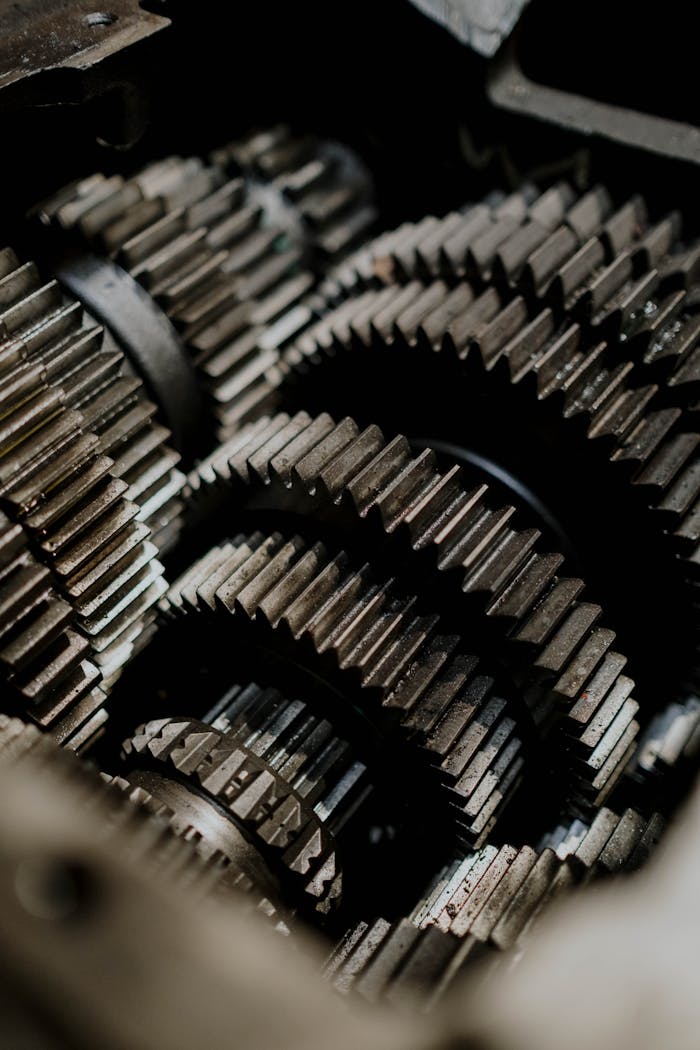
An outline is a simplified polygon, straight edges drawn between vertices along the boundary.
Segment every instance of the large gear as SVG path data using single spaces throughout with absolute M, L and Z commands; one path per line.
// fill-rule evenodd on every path
M 690 275 L 686 254 L 670 254 L 679 226 L 674 216 L 648 228 L 638 198 L 611 215 L 610 199 L 600 190 L 588 194 L 569 211 L 554 240 L 585 241 L 586 253 L 612 258 L 610 273 L 643 272 L 632 288 L 615 284 L 607 299 L 596 287 L 608 288 L 605 268 L 592 284 L 571 285 L 566 272 L 545 267 L 552 287 L 565 286 L 571 294 L 551 295 L 547 306 L 532 298 L 525 275 L 538 262 L 523 253 L 518 287 L 496 276 L 528 241 L 527 233 L 547 225 L 531 217 L 504 237 L 492 261 L 494 273 L 468 266 L 469 246 L 494 233 L 487 205 L 387 234 L 355 266 L 359 284 L 354 295 L 316 324 L 285 355 L 274 401 L 281 407 L 354 413 L 439 446 L 524 489 L 525 497 L 579 554 L 586 575 L 620 624 L 636 636 L 650 691 L 668 690 L 668 680 L 652 678 L 651 642 L 661 629 L 683 677 L 692 677 L 696 655 L 695 621 L 680 611 L 694 607 L 698 506 L 697 422 L 694 416 L 695 371 L 693 294 L 672 287 Z M 640 557 L 658 608 L 678 607 L 678 620 L 636 614 L 635 596 Z M 403 282 L 357 295 L 358 287 L 376 277 Z M 557 186 L 531 205 L 560 203 L 568 196 Z M 582 513 L 581 500 L 607 502 L 609 513 Z M 460 235 L 458 255 L 446 250 L 457 226 Z M 467 272 L 477 280 L 477 287 L 463 281 Z M 573 456 L 580 467 L 575 476 L 569 467 Z M 506 437 L 517 424 L 518 442 Z M 638 542 L 628 538 L 643 529 Z

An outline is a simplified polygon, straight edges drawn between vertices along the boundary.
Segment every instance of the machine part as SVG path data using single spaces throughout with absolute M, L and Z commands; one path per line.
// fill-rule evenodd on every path
M 55 281 L 42 285 L 33 263 L 19 266 L 13 253 L 7 250 L 0 255 L 1 351 L 5 364 L 2 389 L 3 434 L 0 449 L 0 496 L 11 520 L 21 523 L 37 558 L 49 564 L 54 585 L 76 612 L 76 621 L 108 686 L 114 681 L 137 645 L 146 643 L 155 605 L 165 588 L 155 545 L 148 539 L 153 512 L 161 514 L 183 480 L 174 467 L 177 458 L 164 445 L 165 432 L 151 425 L 152 407 L 140 398 L 141 382 L 121 377 L 122 356 L 102 348 L 102 330 L 83 322 L 80 305 L 65 301 Z
M 490 57 L 494 55 L 504 40 L 508 38 L 516 24 L 528 0 L 499 0 L 495 3 L 482 0 L 447 0 L 447 3 L 439 3 L 434 0 L 411 0 L 419 9 L 449 30 L 461 42 L 468 45 L 479 54 Z
M 7 695 L 2 701 L 21 710 L 23 714 L 50 730 L 55 739 L 71 748 L 78 748 L 95 734 L 104 720 L 103 695 L 97 684 L 100 679 L 99 669 L 89 660 L 89 642 L 75 627 L 75 616 L 69 604 L 60 597 L 52 585 L 50 571 L 31 555 L 22 526 L 12 523 L 0 510 L 0 668 Z
M 500 109 L 557 126 L 590 138 L 595 136 L 623 146 L 696 165 L 700 162 L 700 129 L 689 124 L 615 105 L 536 82 L 524 72 L 518 57 L 516 41 L 511 41 L 496 61 L 487 78 L 486 87 L 491 102 Z
M 198 613 L 209 617 L 224 614 L 253 623 L 259 635 L 280 651 L 294 651 L 296 660 L 341 689 L 349 705 L 357 706 L 387 736 L 399 735 L 401 748 L 415 757 L 413 774 L 420 777 L 426 761 L 433 775 L 430 793 L 441 800 L 462 841 L 482 843 L 519 783 L 526 760 L 523 727 L 530 715 L 511 700 L 503 699 L 477 658 L 464 652 L 458 636 L 441 634 L 439 616 L 421 609 L 415 595 L 403 594 L 395 581 L 376 574 L 369 565 L 355 566 L 344 551 L 333 556 L 321 543 L 305 543 L 300 537 L 264 536 L 259 533 L 212 550 L 173 585 L 164 604 L 172 617 Z
M 409 917 L 391 923 L 383 919 L 360 923 L 346 934 L 327 962 L 326 975 L 340 993 L 358 995 L 371 1002 L 384 1001 L 426 1010 L 436 1006 L 467 966 L 484 959 L 486 952 L 504 953 L 520 949 L 552 899 L 599 876 L 637 870 L 657 843 L 664 823 L 657 814 L 648 820 L 630 808 L 620 815 L 602 808 L 590 826 L 581 825 L 575 848 L 562 849 L 554 832 L 551 844 L 538 847 L 488 846 L 443 870 Z
M 192 414 L 190 383 L 183 383 L 183 373 L 194 366 L 219 435 L 228 434 L 252 414 L 259 413 L 267 376 L 274 374 L 279 352 L 270 335 L 269 324 L 292 312 L 315 283 L 315 271 L 344 255 L 375 221 L 369 177 L 350 151 L 338 145 L 293 137 L 281 126 L 216 151 L 211 162 L 173 157 L 154 163 L 132 178 L 94 176 L 66 188 L 37 210 L 43 223 L 73 235 L 74 249 L 58 267 L 62 279 L 114 333 L 168 416 L 179 449 L 189 459 L 211 447 L 212 437 L 200 423 L 201 413 Z M 125 294 L 138 305 L 131 319 L 125 320 L 121 308 Z M 158 326 L 158 336 L 144 347 L 139 340 L 147 326 Z M 65 253 L 69 238 L 63 237 L 57 248 Z M 163 373 L 161 348 L 167 354 L 167 369 Z M 184 346 L 192 364 L 181 360 Z M 86 246 L 96 254 L 82 258 Z
M 44 774 L 52 781 L 73 791 L 81 814 L 96 813 L 101 819 L 100 842 L 124 835 L 123 852 L 149 872 L 187 888 L 190 893 L 214 895 L 225 901 L 233 892 L 240 905 L 263 916 L 279 933 L 289 933 L 284 912 L 275 899 L 275 881 L 258 855 L 251 857 L 251 849 L 239 849 L 234 857 L 211 832 L 203 835 L 189 819 L 187 811 L 175 811 L 141 787 L 136 787 L 123 778 L 97 774 L 62 751 L 35 727 L 0 714 L 0 767 L 25 765 Z
M 276 402 L 283 407 L 361 413 L 361 421 L 379 420 L 387 428 L 411 433 L 420 443 L 443 449 L 506 484 L 530 505 L 575 554 L 597 593 L 604 596 L 614 622 L 625 625 L 627 646 L 655 704 L 675 690 L 667 675 L 659 675 L 652 649 L 662 639 L 682 682 L 693 678 L 697 659 L 697 621 L 693 613 L 700 499 L 698 465 L 696 316 L 692 291 L 672 290 L 685 270 L 692 274 L 695 253 L 668 254 L 677 224 L 671 217 L 649 231 L 631 250 L 618 247 L 638 226 L 639 202 L 633 202 L 609 218 L 602 231 L 587 242 L 601 251 L 617 237 L 618 254 L 609 269 L 618 274 L 644 260 L 644 274 L 621 287 L 607 284 L 607 268 L 593 283 L 607 288 L 596 311 L 593 286 L 575 286 L 519 249 L 532 244 L 527 226 L 546 234 L 545 226 L 533 217 L 503 241 L 488 265 L 523 281 L 520 295 L 506 281 L 481 291 L 457 275 L 470 272 L 469 257 L 488 258 L 480 247 L 495 227 L 469 226 L 469 211 L 455 223 L 434 221 L 381 240 L 373 270 L 409 281 L 353 296 L 315 325 L 284 355 Z M 606 213 L 605 195 L 596 191 L 574 205 L 561 232 L 590 231 Z M 575 289 L 544 308 L 529 301 L 524 271 L 550 273 L 549 287 Z M 641 563 L 657 604 L 642 613 L 633 597 Z M 557 186 L 531 206 L 562 214 L 565 193 Z M 440 258 L 451 261 L 449 275 L 426 284 L 416 277 L 443 269 Z M 582 500 L 590 506 L 603 499 L 610 510 L 606 517 L 581 513 Z M 517 442 L 501 423 L 502 417 L 518 430 Z M 401 375 L 402 393 L 396 397 L 396 376 Z M 460 250 L 446 248 L 456 236 Z M 509 267 L 517 257 L 524 270 Z
M 324 793 L 323 773 L 313 776 L 314 765 L 333 764 L 324 748 L 309 755 L 311 769 L 288 778 L 231 734 L 196 721 L 165 720 L 144 725 L 125 745 L 125 756 L 140 771 L 135 783 L 144 786 L 160 800 L 172 799 L 171 805 L 184 812 L 203 836 L 211 837 L 218 813 L 223 813 L 233 829 L 218 832 L 239 838 L 242 833 L 275 869 L 281 869 L 308 894 L 323 915 L 337 904 L 342 892 L 342 879 L 332 832 L 334 810 L 341 807 L 346 795 L 355 786 L 358 770 L 350 769 L 349 783 L 342 777 Z M 183 777 L 191 782 L 192 790 L 182 790 Z M 296 755 L 297 764 L 305 757 L 302 751 Z M 210 805 L 200 807 L 202 795 Z M 204 813 L 195 816 L 198 806 Z M 155 777 L 144 775 L 151 770 Z
M 102 68 L 105 61 L 170 25 L 168 17 L 144 9 L 138 0 L 110 0 L 109 12 L 96 10 L 93 0 L 80 0 L 67 4 L 61 0 L 24 0 L 20 3 L 3 1 L 0 5 L 0 105 L 14 107 L 74 104 L 118 90 L 128 104 L 129 86 L 113 65 L 107 69 Z
M 0 765 L 5 773 L 8 768 L 27 769 L 46 787 L 51 784 L 57 792 L 71 796 L 76 807 L 87 820 L 99 819 L 99 830 L 95 835 L 95 842 L 120 841 L 124 857 L 138 863 L 158 877 L 182 886 L 194 893 L 210 893 L 223 872 L 223 860 L 220 855 L 200 856 L 191 841 L 178 840 L 165 821 L 155 818 L 82 764 L 75 757 L 60 749 L 36 727 L 25 724 L 18 719 L 0 715 Z
M 204 425 L 201 398 L 194 371 L 180 338 L 168 319 L 143 288 L 126 272 L 109 260 L 87 255 L 59 267 L 56 274 L 59 281 L 113 336 L 154 398 L 169 429 L 174 445 L 179 449 L 189 450 L 196 446 L 199 430 Z
M 689 1023 L 694 1001 L 690 993 L 696 940 L 687 914 L 695 898 L 700 810 L 696 791 L 690 804 L 643 871 L 630 880 L 614 880 L 602 887 L 584 892 L 552 909 L 535 930 L 520 961 L 499 973 L 495 981 L 482 981 L 476 978 L 466 996 L 461 992 L 458 1009 L 451 1009 L 447 1045 L 476 1045 L 513 1050 L 553 1050 L 564 1042 L 576 1050 L 596 1044 L 615 1050 L 640 1047 L 649 1050 L 663 1043 L 679 1047 L 689 1046 Z M 587 1005 L 585 1023 L 571 1025 L 583 995 Z M 546 985 L 546 1002 L 537 998 Z M 648 1007 L 650 989 L 654 989 L 652 1007 Z M 653 952 L 643 949 L 653 943 Z
M 626 658 L 612 649 L 616 633 L 598 625 L 601 607 L 578 599 L 584 586 L 580 579 L 556 576 L 564 558 L 537 550 L 539 531 L 512 528 L 513 507 L 494 506 L 485 484 L 469 492 L 461 484 L 459 466 L 441 473 L 429 448 L 416 457 L 401 435 L 388 443 L 376 425 L 362 430 L 348 417 L 337 426 L 329 415 L 291 417 L 284 414 L 249 425 L 189 475 L 189 498 L 200 515 L 223 499 L 253 502 L 260 497 L 268 510 L 273 508 L 348 527 L 354 544 L 361 543 L 395 566 L 400 581 L 408 568 L 413 589 L 426 582 L 469 627 L 470 636 L 493 651 L 493 640 L 510 673 L 528 695 L 528 705 L 538 727 L 561 721 L 579 757 L 577 791 L 594 806 L 605 800 L 635 749 L 637 702 L 630 697 L 634 682 L 623 674 Z
M 657 786 L 660 778 L 669 778 L 670 773 L 683 766 L 689 773 L 694 769 L 700 745 L 700 698 L 694 694 L 684 700 L 669 704 L 652 719 L 645 728 L 640 738 L 638 750 L 630 766 L 630 775 L 645 781 L 651 777 Z

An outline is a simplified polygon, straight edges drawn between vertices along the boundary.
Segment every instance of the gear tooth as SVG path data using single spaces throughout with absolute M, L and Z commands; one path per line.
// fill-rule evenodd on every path
M 679 433 L 667 439 L 655 454 L 635 477 L 634 484 L 665 492 L 700 444 L 700 435 L 693 433 Z
M 439 621 L 439 616 L 417 616 L 404 626 L 402 616 L 400 622 L 402 630 L 397 636 L 393 632 L 388 640 L 389 644 L 385 645 L 365 667 L 363 683 L 369 688 L 376 687 L 382 689 L 389 698 L 391 691 L 406 675 L 416 654 L 428 641 Z
M 305 431 L 312 418 L 302 411 L 290 419 L 269 438 L 267 442 L 256 449 L 254 453 L 249 455 L 247 459 L 248 470 L 253 472 L 264 484 L 270 480 L 270 465 L 281 452 L 301 434 Z
M 125 753 L 129 754 L 133 752 L 142 752 L 149 748 L 152 741 L 156 740 L 159 735 L 165 732 L 170 733 L 173 724 L 169 719 L 153 720 L 138 727 L 132 737 L 124 742 L 122 746 Z
M 498 607 L 498 597 L 509 584 L 522 566 L 540 537 L 539 531 L 535 529 L 518 532 L 507 529 L 502 541 L 493 547 L 492 551 L 485 556 L 475 568 L 464 588 L 465 593 L 484 593 L 494 597 L 489 608 L 490 612 Z
M 458 568 L 464 570 L 465 576 L 463 590 L 471 587 L 473 575 L 472 570 L 484 553 L 506 536 L 506 527 L 515 512 L 513 507 L 503 507 L 496 511 L 473 503 L 469 513 L 465 513 L 445 537 L 437 548 L 439 570 L 446 571 Z
M 391 286 L 388 290 L 394 293 L 382 307 L 378 308 L 371 321 L 370 328 L 372 337 L 390 344 L 396 334 L 395 322 L 420 293 L 423 287 L 421 283 L 416 281 L 411 281 L 405 286 Z M 376 293 L 372 302 L 378 303 Z
M 235 452 L 228 460 L 228 468 L 232 475 L 238 475 L 242 481 L 247 481 L 249 477 L 249 461 L 251 457 L 256 457 L 257 453 L 269 442 L 274 442 L 275 435 L 286 427 L 291 418 L 286 414 L 282 413 L 268 419 L 265 426 L 261 428 L 253 427 L 250 432 L 248 442 L 238 447 Z
M 237 604 L 249 614 L 260 607 L 271 590 L 279 585 L 289 572 L 293 568 L 305 546 L 304 541 L 299 537 L 293 537 L 289 542 L 285 543 L 276 551 L 268 562 L 246 586 L 237 593 L 236 600 Z
M 347 490 L 359 514 L 365 516 L 386 486 L 393 481 L 410 460 L 410 445 L 405 437 L 397 437 L 391 441 L 356 474 L 347 485 Z
M 356 424 L 350 418 L 345 418 L 338 424 L 309 451 L 294 464 L 292 471 L 294 478 L 308 491 L 312 493 L 316 490 L 317 481 L 323 470 L 357 438 L 359 430 Z
M 502 620 L 522 621 L 551 582 L 564 560 L 563 556 L 558 554 L 541 555 L 535 552 L 519 570 L 516 575 L 498 595 L 487 609 L 488 615 L 496 615 Z
M 391 285 L 376 292 L 368 292 L 357 301 L 362 304 L 350 321 L 346 339 L 340 339 L 336 333 L 333 350 L 349 348 L 349 344 L 358 344 L 369 349 L 372 343 L 374 319 L 396 298 L 397 289 Z
M 444 333 L 455 319 L 461 315 L 465 309 L 473 303 L 475 296 L 474 292 L 469 284 L 462 282 L 449 292 L 446 298 L 421 320 L 416 330 L 416 345 L 439 351 L 441 347 L 442 339 Z
M 336 634 L 345 628 L 352 618 L 362 613 L 367 596 L 365 590 L 371 574 L 369 566 L 365 565 L 357 571 L 347 574 L 326 599 L 314 612 L 305 627 L 305 631 L 313 640 L 315 646 L 321 652 L 334 645 Z
M 292 473 L 295 469 L 297 464 L 334 430 L 335 424 L 329 415 L 323 414 L 313 419 L 305 415 L 305 427 L 270 460 L 270 476 L 287 486 L 292 483 Z
M 384 487 L 374 500 L 373 505 L 380 513 L 386 531 L 391 532 L 400 524 L 415 504 L 421 502 L 427 492 L 433 488 L 436 478 L 436 455 L 431 449 L 425 449 L 402 470 L 389 484 Z
M 217 762 L 215 749 L 220 740 L 220 735 L 200 723 L 190 723 L 184 724 L 185 731 L 183 736 L 183 723 L 177 723 L 159 733 L 158 748 L 151 742 L 149 749 L 154 757 L 163 756 L 167 752 L 168 761 L 182 774 L 195 774 L 199 780 L 203 769 L 207 770 Z M 167 737 L 167 746 L 164 742 Z
M 476 328 L 469 339 L 478 349 L 485 368 L 489 369 L 510 339 L 514 337 L 528 320 L 528 309 L 523 297 L 517 296 L 508 305 L 504 306 L 496 316 L 487 320 Z
M 247 556 L 243 559 L 236 557 L 234 564 L 231 566 L 233 570 L 217 588 L 215 598 L 217 605 L 229 611 L 239 607 L 245 610 L 245 605 L 239 602 L 239 597 L 249 583 L 257 578 L 258 573 L 268 565 L 270 561 L 282 546 L 284 541 L 280 533 L 276 533 L 258 543 L 250 544 L 245 544 L 243 549 Z
M 577 603 L 570 611 L 562 623 L 548 641 L 545 647 L 536 660 L 536 666 L 544 670 L 555 672 L 561 671 L 592 627 L 598 620 L 602 611 L 599 606 L 588 603 Z
M 425 319 L 438 307 L 444 307 L 449 291 L 445 282 L 437 281 L 422 289 L 409 305 L 398 315 L 393 326 L 395 338 L 403 341 L 406 345 L 411 346 L 415 345 L 418 331 L 421 322 Z
M 359 433 L 355 440 L 335 455 L 319 472 L 318 483 L 327 498 L 334 499 L 341 495 L 353 477 L 357 476 L 381 450 L 384 445 L 384 438 L 378 427 L 370 426 Z
M 265 594 L 258 605 L 260 613 L 274 629 L 284 619 L 288 623 L 287 615 L 322 567 L 328 560 L 328 555 L 323 545 L 318 542 L 301 555 L 288 570 Z
M 584 586 L 580 579 L 554 578 L 552 585 L 538 604 L 536 593 L 531 595 L 526 616 L 516 634 L 516 640 L 533 645 L 540 645 L 544 643 L 581 592 Z
M 320 570 L 316 576 L 283 612 L 280 622 L 285 624 L 294 638 L 300 638 L 306 633 L 308 625 L 316 613 L 323 608 L 326 602 L 337 590 L 345 578 L 348 568 L 349 558 L 343 553 L 330 560 L 323 547 L 320 559 Z

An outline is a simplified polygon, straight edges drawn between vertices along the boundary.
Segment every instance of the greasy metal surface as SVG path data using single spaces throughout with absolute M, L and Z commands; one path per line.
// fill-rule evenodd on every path
M 20 3 L 0 0 L 0 89 L 48 70 L 69 69 L 84 70 L 97 64 L 107 57 L 170 25 L 169 19 L 144 10 L 137 0 L 111 0 L 104 8 L 94 0 L 24 0 Z
M 515 43 L 511 41 L 487 77 L 487 88 L 490 99 L 495 105 L 526 117 L 533 117 L 586 136 L 598 136 L 625 146 L 637 148 L 666 157 L 696 164 L 700 163 L 700 130 L 690 125 L 602 102 L 537 83 L 525 75 L 518 60 Z

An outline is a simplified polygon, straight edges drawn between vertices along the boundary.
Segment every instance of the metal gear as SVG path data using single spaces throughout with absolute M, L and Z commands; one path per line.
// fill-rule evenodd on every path
M 37 775 L 41 775 L 58 788 L 68 785 L 79 808 L 98 812 L 101 818 L 100 833 L 104 841 L 118 840 L 124 855 L 137 861 L 160 878 L 186 888 L 195 895 L 210 894 L 226 874 L 224 858 L 220 855 L 201 855 L 191 838 L 176 836 L 165 820 L 157 818 L 142 805 L 138 805 L 112 783 L 81 763 L 64 749 L 58 749 L 53 741 L 36 727 L 0 713 L 0 761 L 4 766 L 25 764 Z
M 619 814 L 602 808 L 589 826 L 578 821 L 573 840 L 568 827 L 556 828 L 537 848 L 489 845 L 444 869 L 409 917 L 390 922 L 382 918 L 358 924 L 346 934 L 329 958 L 324 972 L 338 992 L 358 994 L 373 1002 L 381 1000 L 428 1010 L 437 1004 L 467 965 L 486 957 L 499 961 L 496 953 L 511 952 L 521 946 L 549 900 L 597 877 L 637 870 L 655 846 L 663 829 L 663 821 L 657 813 L 648 820 L 630 808 Z
M 630 696 L 634 683 L 621 673 L 627 660 L 612 649 L 615 632 L 597 625 L 601 607 L 578 599 L 584 583 L 556 575 L 563 557 L 537 551 L 538 530 L 515 530 L 510 523 L 514 508 L 492 506 L 485 485 L 468 492 L 461 484 L 458 466 L 442 473 L 430 449 L 415 457 L 403 436 L 387 443 L 376 425 L 362 431 L 349 417 L 337 425 L 329 415 L 282 415 L 248 426 L 189 475 L 189 498 L 203 505 L 222 496 L 239 502 L 260 495 L 267 509 L 288 510 L 319 520 L 351 523 L 350 529 L 367 540 L 382 557 L 392 556 L 402 572 L 409 564 L 415 579 L 424 579 L 456 605 L 461 623 L 467 615 L 470 634 L 497 635 L 510 672 L 530 695 L 528 703 L 537 725 L 549 723 L 557 709 L 580 757 L 581 788 L 596 805 L 604 799 L 635 748 L 637 703 Z
M 172 792 L 178 810 L 189 807 L 189 818 L 196 826 L 201 822 L 210 838 L 217 813 L 224 813 L 224 823 L 231 823 L 238 834 L 240 829 L 276 870 L 281 869 L 307 893 L 321 913 L 326 914 L 337 904 L 342 892 L 342 878 L 331 828 L 335 805 L 333 787 L 341 793 L 345 787 L 342 778 L 327 790 L 323 777 L 333 765 L 334 748 L 321 748 L 309 755 L 309 767 L 297 776 L 286 776 L 231 734 L 194 720 L 163 720 L 142 726 L 125 745 L 125 754 L 139 772 L 135 783 L 160 798 Z M 203 816 L 195 815 L 202 796 L 206 799 Z M 183 776 L 192 786 L 191 790 L 181 788 Z M 157 775 L 149 779 L 149 770 Z
M 500 478 L 505 475 L 530 505 L 580 556 L 587 576 L 608 599 L 614 618 L 640 639 L 635 655 L 654 664 L 648 644 L 662 632 L 677 658 L 681 681 L 692 679 L 697 652 L 695 601 L 700 474 L 697 450 L 700 440 L 693 408 L 694 360 L 686 336 L 676 336 L 688 407 L 669 404 L 665 390 L 650 382 L 649 369 L 628 355 L 624 338 L 605 344 L 578 323 L 559 322 L 550 306 L 534 314 L 522 296 L 506 297 L 492 286 L 480 294 L 463 281 L 452 288 L 443 280 L 427 285 L 414 281 L 354 296 L 308 331 L 283 357 L 288 377 L 277 385 L 277 403 L 293 409 L 298 402 L 311 410 L 327 407 L 338 413 L 361 411 L 363 422 L 378 419 L 393 430 L 412 426 L 415 436 Z M 675 619 L 635 612 L 634 592 L 642 546 L 648 586 L 659 596 L 655 607 L 680 609 Z M 582 513 L 582 504 L 605 498 L 612 515 Z M 518 426 L 518 442 L 513 442 L 501 424 L 499 411 Z M 667 675 L 648 678 L 650 692 L 670 689 Z M 644 540 L 630 545 L 628 536 L 642 528 Z M 571 456 L 576 456 L 580 470 L 571 475 Z M 542 444 L 547 432 L 556 436 L 555 444 Z M 396 376 L 405 384 L 397 397 Z
M 155 606 L 165 587 L 147 523 L 138 519 L 152 516 L 151 491 L 143 489 L 145 480 L 161 492 L 162 464 L 172 468 L 172 454 L 161 451 L 162 435 L 151 426 L 152 406 L 139 400 L 140 383 L 120 378 L 121 354 L 102 351 L 102 330 L 89 324 L 83 328 L 81 307 L 65 299 L 54 281 L 42 286 L 33 264 L 19 266 L 13 253 L 5 250 L 0 258 L 2 304 L 0 353 L 5 364 L 2 388 L 3 429 L 0 450 L 0 498 L 11 520 L 21 523 L 36 556 L 48 564 L 54 585 L 73 608 L 80 631 L 87 639 L 106 686 L 112 683 L 137 645 L 146 642 Z M 140 506 L 129 498 L 132 494 L 145 500 Z
M 292 137 L 288 129 L 279 127 L 215 151 L 209 164 L 197 158 L 170 158 L 154 163 L 133 178 L 94 176 L 66 188 L 38 210 L 43 223 L 71 231 L 97 252 L 113 260 L 143 286 L 176 328 L 197 370 L 200 383 L 212 404 L 218 436 L 225 436 L 251 416 L 263 410 L 267 379 L 274 377 L 278 356 L 276 321 L 295 330 L 295 310 L 305 311 L 300 302 L 315 284 L 314 265 L 325 266 L 346 251 L 375 221 L 369 178 L 350 152 L 339 145 Z
M 421 610 L 414 594 L 403 594 L 393 580 L 376 575 L 368 564 L 356 567 L 343 551 L 334 556 L 320 543 L 306 543 L 299 537 L 255 534 L 248 538 L 240 536 L 224 547 L 214 548 L 173 585 L 164 604 L 171 616 L 195 611 L 210 617 L 224 613 L 253 622 L 264 638 L 273 637 L 284 651 L 291 646 L 301 662 L 330 678 L 389 737 L 398 734 L 409 752 L 415 751 L 418 769 L 426 762 L 433 772 L 433 793 L 443 794 L 447 813 L 452 813 L 460 836 L 465 842 L 482 842 L 497 820 L 521 778 L 527 751 L 523 726 L 531 716 L 511 700 L 504 699 L 476 657 L 464 652 L 458 636 L 440 633 L 439 615 Z

